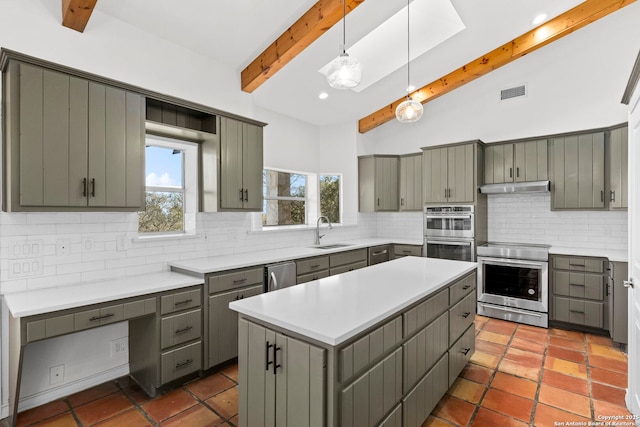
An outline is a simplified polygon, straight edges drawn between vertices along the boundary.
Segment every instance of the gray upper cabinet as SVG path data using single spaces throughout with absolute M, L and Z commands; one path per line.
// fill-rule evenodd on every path
M 261 211 L 263 198 L 262 187 L 263 155 L 263 130 L 261 126 L 248 123 L 229 118 L 221 117 L 220 146 L 220 210 L 229 210 Z
M 400 160 L 399 203 L 399 211 L 421 210 L 423 205 L 422 200 L 422 157 L 421 153 L 400 156 Z
M 484 184 L 515 182 L 523 182 L 544 180 L 548 180 L 548 175 L 547 160 L 548 156 L 547 149 L 547 139 L 523 142 L 503 144 L 489 145 L 485 147 L 485 155 Z
M 624 126 L 610 131 L 608 147 L 608 173 L 609 195 L 608 197 L 610 209 L 626 209 L 628 205 L 627 197 L 628 187 L 628 127 Z
M 605 132 L 600 132 L 591 133 L 555 138 L 551 139 L 550 148 L 550 172 L 552 184 L 551 193 L 552 209 L 605 209 Z
M 477 185 L 477 143 L 468 143 L 449 147 L 429 148 L 423 149 L 423 203 L 461 203 L 465 202 L 474 203 Z
M 359 196 L 359 211 L 364 212 L 387 211 L 397 211 L 399 202 L 398 192 L 399 166 L 399 156 L 364 156 L 358 158 Z
M 5 73 L 6 95 L 4 106 L 7 133 L 5 167 L 6 190 L 5 195 L 5 211 L 57 211 L 101 209 L 138 211 L 144 206 L 144 118 L 145 98 L 138 94 L 38 66 L 11 60 Z

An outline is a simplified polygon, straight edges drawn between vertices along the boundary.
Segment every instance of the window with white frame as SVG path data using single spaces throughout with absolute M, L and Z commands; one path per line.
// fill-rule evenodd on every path
M 307 220 L 307 197 L 308 193 L 307 189 L 308 177 L 306 174 L 275 170 L 267 169 L 263 169 L 263 194 L 264 198 L 263 202 L 262 225 L 265 227 L 269 226 L 298 225 L 306 224 Z
M 180 140 L 150 135 L 147 135 L 145 153 L 145 211 L 139 212 L 138 217 L 139 221 L 138 229 L 140 233 L 150 234 L 188 234 L 195 233 L 195 214 L 197 206 L 197 144 Z

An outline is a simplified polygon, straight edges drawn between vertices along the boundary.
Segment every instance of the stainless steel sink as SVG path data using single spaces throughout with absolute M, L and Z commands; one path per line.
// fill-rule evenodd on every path
M 311 248 L 318 249 L 333 249 L 345 247 L 352 246 L 352 244 L 337 243 L 335 244 L 330 244 L 314 246 L 311 246 Z

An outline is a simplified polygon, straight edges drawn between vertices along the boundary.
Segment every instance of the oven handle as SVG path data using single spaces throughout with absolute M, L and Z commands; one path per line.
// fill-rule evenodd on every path
M 427 239 L 426 241 L 427 245 L 430 244 L 438 244 L 454 246 L 472 246 L 473 242 L 471 241 L 455 241 L 437 240 Z
M 426 217 L 428 219 L 472 219 L 474 215 L 437 215 L 427 214 Z
M 503 311 L 512 312 L 518 314 L 522 314 L 541 318 L 542 314 L 526 310 L 521 310 L 514 308 L 503 306 L 498 306 L 486 304 L 479 302 L 478 301 L 478 305 L 479 305 L 486 308 L 490 308 Z
M 545 262 L 535 262 L 523 260 L 511 259 L 498 258 L 478 257 L 477 259 L 479 264 L 487 264 L 504 266 L 519 267 L 532 267 L 541 269 L 549 263 Z

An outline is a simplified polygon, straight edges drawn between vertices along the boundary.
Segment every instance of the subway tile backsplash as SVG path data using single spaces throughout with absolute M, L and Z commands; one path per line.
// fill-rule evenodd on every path
M 489 241 L 527 243 L 541 243 L 565 247 L 601 248 L 620 250 L 627 250 L 627 211 L 550 211 L 550 193 L 531 193 L 529 194 L 495 195 L 488 195 L 488 237 Z

